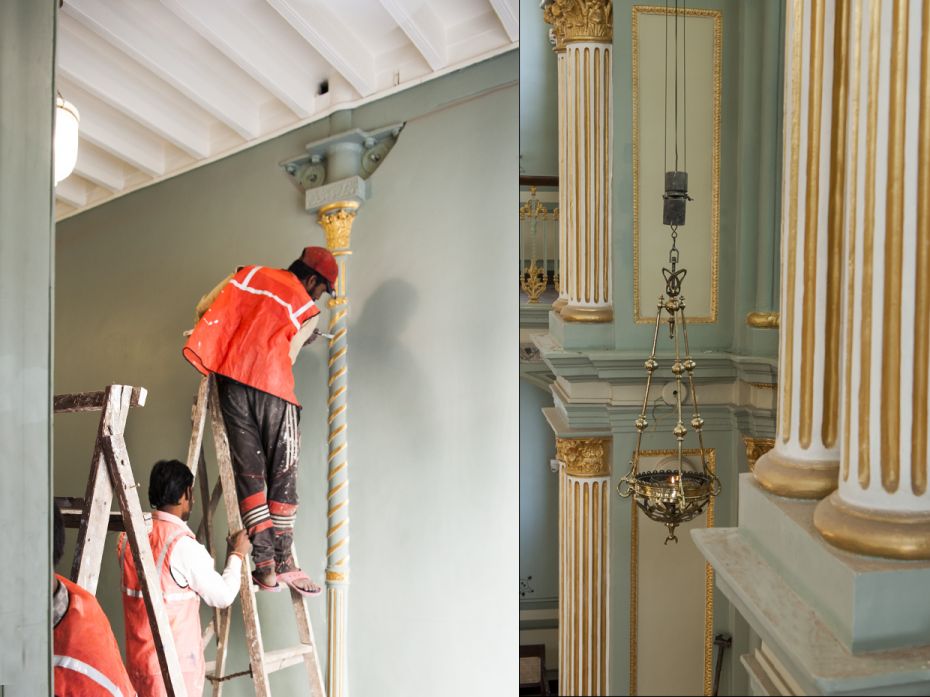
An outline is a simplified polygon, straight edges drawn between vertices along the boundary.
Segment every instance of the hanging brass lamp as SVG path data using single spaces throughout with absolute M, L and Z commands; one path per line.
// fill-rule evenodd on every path
M 647 376 L 641 412 L 634 423 L 637 430 L 637 443 L 630 460 L 630 470 L 617 484 L 618 494 L 624 498 L 632 497 L 638 507 L 651 519 L 667 525 L 668 533 L 665 543 L 678 541 L 675 531 L 678 526 L 700 515 L 712 497 L 719 494 L 721 486 L 716 474 L 709 468 L 703 438 L 704 421 L 700 415 L 694 373 L 697 366 L 691 355 L 685 313 L 686 304 L 682 289 L 682 283 L 687 273 L 686 269 L 678 267 L 680 254 L 677 246 L 678 228 L 685 223 L 686 203 L 692 200 L 688 194 L 688 174 L 678 168 L 678 58 L 677 51 L 678 7 L 675 3 L 675 108 L 674 170 L 665 172 L 665 192 L 663 196 L 663 224 L 670 227 L 672 243 L 668 258 L 669 266 L 662 269 L 665 283 L 665 293 L 659 296 L 651 352 L 644 364 Z M 649 426 L 646 416 L 650 390 L 654 376 L 661 366 L 656 357 L 658 341 L 663 318 L 668 327 L 669 339 L 674 343 L 674 357 L 669 366 L 677 387 L 674 392 L 677 423 L 671 431 L 677 442 L 677 468 L 643 472 L 639 468 L 643 434 Z M 691 409 L 690 427 L 697 434 L 701 463 L 701 471 L 686 470 L 683 466 L 684 441 L 688 432 L 683 411 L 683 387 L 686 379 Z M 687 140 L 685 136 L 685 166 Z

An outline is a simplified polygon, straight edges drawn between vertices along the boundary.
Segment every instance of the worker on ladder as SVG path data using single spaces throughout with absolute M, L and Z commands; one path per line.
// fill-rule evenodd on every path
M 110 697 L 134 697 L 136 693 L 123 664 L 119 648 L 108 620 L 94 595 L 64 577 L 56 574 L 52 571 L 53 658 L 54 692 L 55 697 L 85 697 L 93 695 L 106 695 Z M 53 563 L 57 566 L 63 556 L 65 541 L 64 521 L 58 505 L 54 503 L 53 540 Z
M 153 511 L 149 539 L 175 645 L 188 697 L 202 694 L 205 680 L 205 666 L 199 610 L 201 599 L 211 607 L 224 608 L 232 604 L 239 590 L 242 564 L 250 546 L 245 530 L 230 536 L 225 567 L 222 575 L 216 572 L 213 559 L 186 524 L 194 504 L 193 489 L 194 476 L 185 464 L 177 460 L 164 460 L 156 463 L 151 471 L 148 494 Z M 127 670 L 139 697 L 163 697 L 166 692 L 135 563 L 124 532 L 119 539 L 117 551 L 120 560 L 126 639 Z
M 292 366 L 301 348 L 315 339 L 319 310 L 316 304 L 324 292 L 332 295 L 339 268 L 333 255 L 323 247 L 308 247 L 286 270 L 253 265 L 240 268 L 202 299 L 198 307 L 198 321 L 183 350 L 184 357 L 203 375 L 214 374 L 228 437 L 242 521 L 252 542 L 253 579 L 262 590 L 278 591 L 284 583 L 304 596 L 318 595 L 323 591 L 293 561 L 291 549 L 298 502 L 297 485 L 300 440 L 299 425 L 300 406 L 295 394 Z

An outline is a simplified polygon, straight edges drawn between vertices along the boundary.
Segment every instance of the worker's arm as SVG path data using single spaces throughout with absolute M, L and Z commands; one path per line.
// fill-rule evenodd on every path
M 201 298 L 196 307 L 196 314 L 195 321 L 199 321 L 216 299 L 226 285 L 242 267 L 238 267 L 237 270 L 231 273 L 218 284 L 207 294 Z
M 292 365 L 294 364 L 302 347 L 315 338 L 313 333 L 317 326 L 320 315 L 318 313 L 303 323 L 293 338 L 291 342 L 289 353 Z
M 222 574 L 217 573 L 214 566 L 214 561 L 204 546 L 195 539 L 185 536 L 178 540 L 172 551 L 170 568 L 175 581 L 182 586 L 187 586 L 199 595 L 207 605 L 217 608 L 225 608 L 232 604 L 240 588 L 242 558 L 231 553 L 227 558 L 225 568 Z

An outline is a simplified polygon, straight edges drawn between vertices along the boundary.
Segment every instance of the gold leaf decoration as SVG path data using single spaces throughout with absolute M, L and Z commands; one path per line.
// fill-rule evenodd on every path
M 554 0 L 544 8 L 544 21 L 553 26 L 556 43 L 556 50 L 561 50 L 566 43 L 586 41 L 612 42 L 613 32 L 612 0 Z

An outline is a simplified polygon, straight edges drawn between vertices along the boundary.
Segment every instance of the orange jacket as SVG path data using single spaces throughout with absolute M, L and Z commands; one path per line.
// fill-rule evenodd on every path
M 175 543 L 183 536 L 193 537 L 187 527 L 153 516 L 149 540 L 159 576 L 166 610 L 188 695 L 200 695 L 203 691 L 205 670 L 199 610 L 200 598 L 193 590 L 178 585 L 170 571 L 170 555 Z M 162 697 L 167 694 L 159 665 L 143 596 L 133 557 L 124 533 L 120 537 L 118 548 L 122 577 L 123 604 L 126 636 L 126 667 L 132 682 L 140 697 Z
M 183 350 L 184 357 L 199 371 L 205 375 L 217 373 L 300 406 L 294 391 L 294 381 L 289 352 L 292 339 L 303 322 L 318 314 L 319 310 L 298 279 L 289 271 L 258 266 L 248 266 L 237 272 L 197 323 Z
M 54 629 L 54 694 L 58 697 L 133 697 L 136 693 L 121 659 L 119 649 L 108 620 L 95 597 L 83 588 L 56 573 L 57 580 L 65 586 L 69 595 L 68 610 Z

